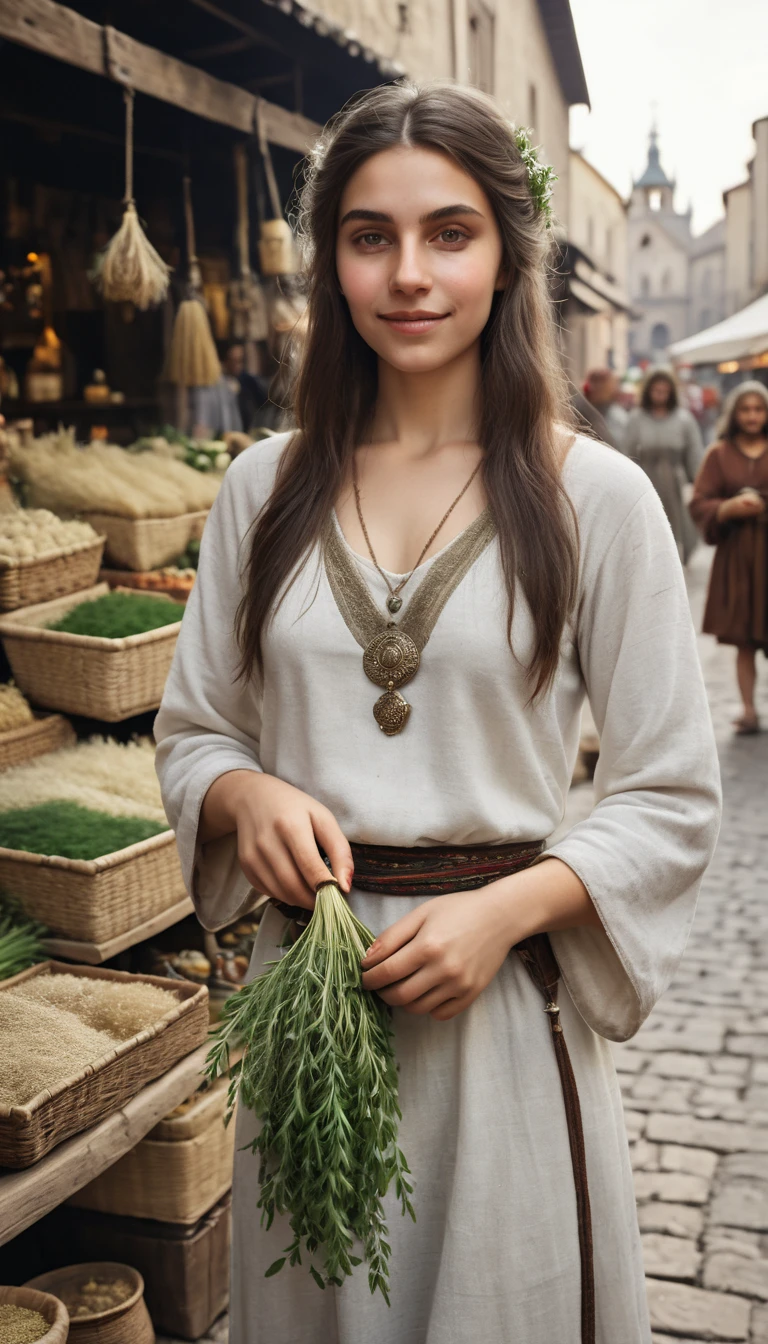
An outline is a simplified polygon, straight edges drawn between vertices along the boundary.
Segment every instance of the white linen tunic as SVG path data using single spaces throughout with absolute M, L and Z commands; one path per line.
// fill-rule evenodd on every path
M 265 635 L 263 680 L 236 683 L 233 624 L 249 527 L 270 493 L 285 435 L 246 451 L 230 468 L 205 530 L 199 571 L 155 728 L 162 793 L 200 920 L 212 930 L 237 917 L 253 899 L 230 835 L 201 848 L 196 835 L 202 799 L 217 776 L 238 767 L 265 771 L 301 788 L 331 809 L 349 841 L 410 846 L 546 840 L 561 821 L 578 744 L 581 703 L 587 691 L 601 738 L 593 812 L 551 849 L 584 880 L 603 926 L 562 931 L 551 937 L 562 970 L 561 1017 L 580 1093 L 594 1229 L 598 1344 L 647 1344 L 650 1339 L 639 1238 L 620 1096 L 607 1042 L 632 1036 L 664 990 L 686 945 L 700 878 L 714 848 L 719 818 L 719 784 L 715 748 L 678 554 L 656 493 L 644 473 L 620 454 L 578 436 L 564 465 L 564 482 L 578 516 L 581 545 L 580 593 L 551 693 L 531 707 L 524 669 L 531 647 L 533 621 L 521 592 L 516 599 L 512 655 L 506 640 L 506 599 L 497 542 L 492 542 L 449 598 L 406 693 L 413 710 L 405 730 L 393 738 L 380 733 L 371 711 L 379 692 L 362 671 L 362 653 L 336 607 L 317 548 Z M 292 1240 L 285 1219 L 266 1232 L 260 1227 L 258 1161 L 240 1148 L 254 1136 L 254 1117 L 239 1114 L 235 1171 L 231 1344 L 570 1344 L 580 1344 L 580 1275 L 574 1186 L 560 1083 L 543 1001 L 514 953 L 471 1007 L 449 1023 L 393 1012 L 402 1110 L 401 1145 L 414 1174 L 417 1223 L 404 1219 L 389 1195 L 392 1308 L 370 1295 L 364 1265 L 340 1288 L 320 1292 L 304 1268 L 287 1269 L 265 1281 L 263 1272 Z M 418 899 L 353 892 L 349 900 L 375 934 L 419 903 Z M 286 921 L 270 908 L 257 935 L 252 974 L 277 955 Z M 354 557 L 383 612 L 386 588 L 367 558 Z M 432 560 L 422 564 L 408 588 L 413 592 Z

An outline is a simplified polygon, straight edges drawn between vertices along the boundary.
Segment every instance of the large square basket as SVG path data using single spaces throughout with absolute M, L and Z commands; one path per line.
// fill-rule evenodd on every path
M 50 630 L 48 626 L 85 601 L 96 599 L 109 592 L 109 584 L 103 583 L 63 598 L 31 607 L 0 618 L 0 634 L 17 685 L 32 703 L 48 709 L 114 722 L 159 707 L 181 626 L 177 621 L 148 632 L 119 639 L 109 639 Z M 169 601 L 164 594 L 146 594 L 159 602 Z
M 13 893 L 28 916 L 43 923 L 52 934 L 76 941 L 103 944 L 140 925 L 184 899 L 185 889 L 174 834 L 169 830 L 91 861 L 41 855 L 0 847 L 0 889 Z
M 208 1033 L 208 997 L 206 988 L 187 982 L 142 975 L 136 976 L 103 968 L 74 966 L 53 961 L 41 964 L 0 984 L 0 994 L 32 976 L 65 974 L 94 979 L 108 979 L 127 983 L 139 980 L 169 990 L 177 1000 L 177 1006 L 159 1020 L 58 1086 L 43 1091 L 22 1106 L 0 1105 L 0 1166 L 22 1169 L 32 1165 L 65 1140 L 95 1124 L 121 1108 L 147 1084 L 164 1073 L 205 1041 Z

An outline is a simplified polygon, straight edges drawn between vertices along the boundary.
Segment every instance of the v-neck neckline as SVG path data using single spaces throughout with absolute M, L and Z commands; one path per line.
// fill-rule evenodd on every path
M 756 463 L 764 459 L 768 453 L 768 443 L 759 455 L 753 457 L 743 451 L 735 441 L 736 440 L 731 440 L 732 446 L 745 461 L 752 463 Z
M 490 514 L 489 508 L 487 504 L 484 509 L 459 533 L 449 541 L 440 549 L 429 556 L 415 569 L 411 571 L 399 572 L 391 571 L 382 566 L 378 567 L 387 577 L 399 581 L 407 576 L 414 576 L 418 574 L 447 552 L 453 546 L 464 538 L 466 533 L 477 525 L 480 519 Z M 357 563 L 376 573 L 377 567 L 370 558 L 359 553 L 351 545 L 346 536 L 339 520 L 335 506 L 331 514 L 334 525 L 345 548 L 353 559 Z

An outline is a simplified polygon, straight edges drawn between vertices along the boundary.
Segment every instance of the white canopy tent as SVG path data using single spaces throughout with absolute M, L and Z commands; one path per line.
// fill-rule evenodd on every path
M 670 346 L 670 352 L 675 360 L 692 364 L 714 364 L 734 360 L 741 360 L 760 355 L 768 351 L 768 293 L 738 312 L 709 328 Z

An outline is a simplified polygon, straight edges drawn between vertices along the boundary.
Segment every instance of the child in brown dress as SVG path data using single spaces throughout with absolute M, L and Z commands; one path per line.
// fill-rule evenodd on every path
M 697 476 L 690 510 L 706 541 L 716 546 L 702 630 L 716 636 L 719 642 L 737 646 L 737 679 L 744 712 L 734 723 L 737 734 L 751 734 L 760 730 L 754 700 L 756 676 L 755 655 L 759 648 L 768 657 L 768 390 L 761 382 L 749 381 L 737 385 L 726 404 L 717 442 L 710 448 Z

